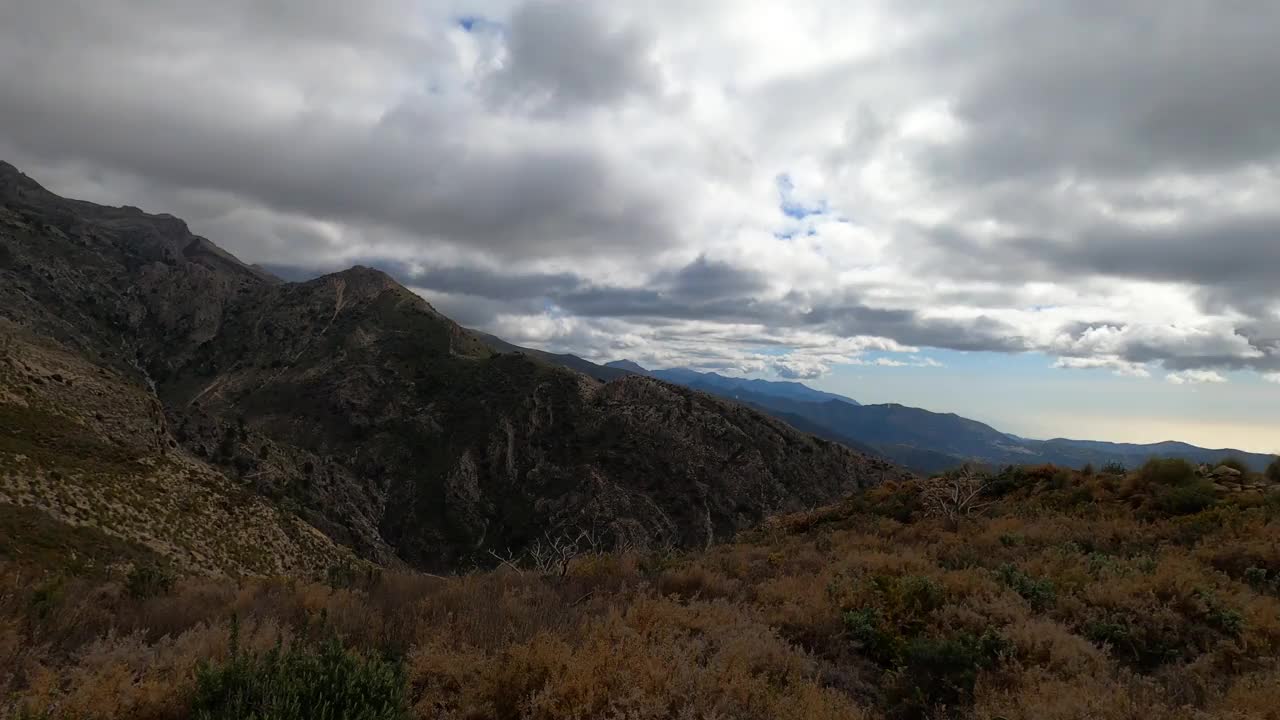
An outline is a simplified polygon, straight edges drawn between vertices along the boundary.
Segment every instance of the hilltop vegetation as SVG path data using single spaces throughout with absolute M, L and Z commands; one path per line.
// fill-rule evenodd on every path
M 48 718 L 317 717 L 321 706 L 362 718 L 1026 718 L 1268 718 L 1280 709 L 1280 490 L 1260 474 L 1217 483 L 1184 462 L 1166 460 L 1128 472 L 1076 472 L 1045 466 L 886 484 L 856 493 L 840 504 L 773 518 L 759 529 L 701 552 L 591 553 L 571 558 L 563 575 L 512 566 L 450 578 L 334 567 L 324 582 L 290 578 L 231 583 L 192 577 L 171 584 L 139 581 L 135 572 L 88 576 L 8 560 L 0 602 L 0 679 L 10 715 Z M 972 502 L 949 514 L 944 502 L 958 483 L 975 490 Z

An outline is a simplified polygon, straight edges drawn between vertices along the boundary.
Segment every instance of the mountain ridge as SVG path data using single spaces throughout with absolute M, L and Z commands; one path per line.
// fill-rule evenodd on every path
M 179 462 L 199 470 L 174 486 L 217 485 L 217 503 L 268 508 L 322 546 L 306 563 L 312 569 L 352 554 L 378 564 L 449 570 L 492 562 L 491 552 L 519 551 L 548 534 L 590 525 L 603 543 L 698 546 L 730 537 L 771 513 L 828 501 L 858 487 L 907 475 L 889 463 L 805 434 L 755 410 L 652 378 L 628 375 L 608 384 L 560 366 L 570 359 L 499 347 L 458 325 L 382 271 L 360 266 L 301 282 L 288 282 L 233 257 L 174 218 L 60 198 L 11 167 L 0 168 L 0 318 L 14 330 L 3 335 L 28 365 L 59 353 L 87 364 L 80 374 L 116 377 L 156 416 L 149 430 L 160 445 L 139 456 L 144 463 Z M 0 504 L 28 502 L 62 522 L 80 522 L 82 511 L 57 499 L 60 494 L 89 492 L 97 476 L 28 466 L 19 453 L 5 456 Z M 66 442 L 44 454 L 59 461 L 81 452 L 74 436 L 131 410 L 105 390 L 95 407 L 64 421 L 55 397 L 50 399 L 52 432 Z M 17 405 L 55 381 L 23 372 L 4 376 L 0 408 L 9 408 L 0 435 L 16 443 L 33 431 L 21 424 L 36 416 Z M 104 519 L 100 527 L 195 567 L 172 549 L 176 530 Z M 228 525 L 227 536 L 255 537 L 258 525 L 245 517 Z M 222 557 L 199 567 L 241 573 L 250 566 Z M 114 513 L 133 513 L 124 497 L 103 501 Z M 205 505 L 198 505 L 187 526 L 205 525 Z M 124 493 L 141 481 L 133 473 L 119 478 Z M 13 487 L 40 489 L 38 499 Z
M 758 380 L 722 383 L 724 376 L 681 368 L 649 370 L 631 361 L 615 361 L 605 366 L 627 368 L 742 402 L 832 440 L 838 441 L 866 452 L 874 452 L 914 470 L 927 473 L 945 470 L 968 461 L 994 465 L 1040 463 L 1052 463 L 1075 468 L 1113 463 L 1134 467 L 1152 457 L 1176 457 L 1200 463 L 1215 463 L 1231 455 L 1257 470 L 1264 469 L 1274 456 L 1228 448 L 1204 448 L 1180 441 L 1164 441 L 1146 444 L 1054 438 L 1046 440 L 1022 438 L 952 412 L 941 413 L 894 403 L 861 405 L 841 395 L 825 401 L 805 400 L 794 395 L 753 392 L 756 388 L 774 385 L 798 385 L 808 388 L 801 383 Z M 814 397 L 821 397 L 821 391 L 812 390 Z

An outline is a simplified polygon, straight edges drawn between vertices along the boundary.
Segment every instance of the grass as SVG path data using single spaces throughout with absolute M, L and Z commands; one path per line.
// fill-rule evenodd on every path
M 25 456 L 29 462 L 45 467 L 72 472 L 91 472 L 105 474 L 116 474 L 136 469 L 137 454 L 130 450 L 97 438 L 88 429 L 71 419 L 39 408 L 0 403 L 0 462 L 13 463 L 16 456 Z
M 155 554 L 140 545 L 108 535 L 93 527 L 69 525 L 56 519 L 40 509 L 0 502 L 0 558 L 11 563 L 44 568 L 56 568 L 76 574 L 101 574 L 106 572 L 109 564 L 117 562 L 154 562 Z
M 992 506 L 953 529 L 921 512 L 914 482 L 872 488 L 838 505 L 772 519 L 760 529 L 702 552 L 653 556 L 602 554 L 577 557 L 564 579 L 503 569 L 443 579 L 405 572 L 365 572 L 336 565 L 325 583 L 297 578 L 147 582 L 145 592 L 131 592 L 128 576 L 83 577 L 4 566 L 0 595 L 0 697 L 39 718 L 387 717 L 528 719 L 577 718 L 972 718 L 986 720 L 1270 717 L 1280 705 L 1280 495 L 1276 491 L 1221 494 L 1199 511 L 1161 501 L 1162 493 L 1189 482 L 1178 474 L 1081 474 L 1054 468 L 1020 468 L 1004 472 L 987 490 Z

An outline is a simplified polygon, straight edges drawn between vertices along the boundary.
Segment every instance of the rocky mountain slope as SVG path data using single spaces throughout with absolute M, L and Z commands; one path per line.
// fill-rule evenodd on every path
M 264 528 L 301 528 L 296 543 L 318 543 L 312 564 L 330 561 L 349 549 L 374 562 L 452 569 L 569 529 L 588 529 L 598 542 L 707 544 L 753 524 L 770 512 L 812 505 L 903 472 L 883 461 L 810 436 L 742 406 L 650 378 L 629 375 L 607 384 L 522 352 L 498 352 L 381 272 L 360 267 L 302 283 L 287 283 L 238 261 L 173 217 L 62 199 L 0 162 L 0 309 L 6 344 L 23 348 L 13 368 L 53 367 L 52 357 L 79 367 L 75 376 L 110 382 L 80 411 L 61 395 L 41 395 L 39 415 L 25 398 L 59 382 L 43 369 L 8 373 L 0 386 L 2 502 L 47 510 L 67 522 L 79 522 L 71 500 L 51 497 L 68 488 L 81 495 L 99 486 L 103 471 L 50 474 L 57 462 L 80 462 L 96 452 L 73 442 L 87 436 L 110 448 L 133 448 L 127 462 L 164 467 L 162 486 L 207 488 L 224 514 L 210 514 L 200 502 L 179 502 L 189 515 L 155 522 L 153 512 L 122 496 L 104 504 L 151 518 L 135 529 L 111 517 L 95 518 L 98 527 L 168 555 L 181 535 L 199 556 L 214 536 L 242 538 L 250 549 Z M 65 441 L 44 457 L 20 451 L 37 418 Z M 131 465 L 117 483 L 127 495 L 138 474 Z

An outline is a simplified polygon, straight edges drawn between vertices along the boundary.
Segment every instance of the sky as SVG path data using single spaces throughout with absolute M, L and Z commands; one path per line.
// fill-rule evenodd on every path
M 385 268 L 455 320 L 514 342 L 602 361 L 626 357 L 652 367 L 679 366 L 804 382 L 870 402 L 896 402 L 967 415 L 1020 435 L 1142 441 L 1173 439 L 1266 452 L 1280 450 L 1280 96 L 1280 2 L 1254 1 L 1021 2 L 657 0 L 641 3 L 573 1 L 273 0 L 44 0 L 0 5 L 0 156 L 61 195 L 170 213 L 243 259 L 291 273 L 319 273 L 358 263 Z

